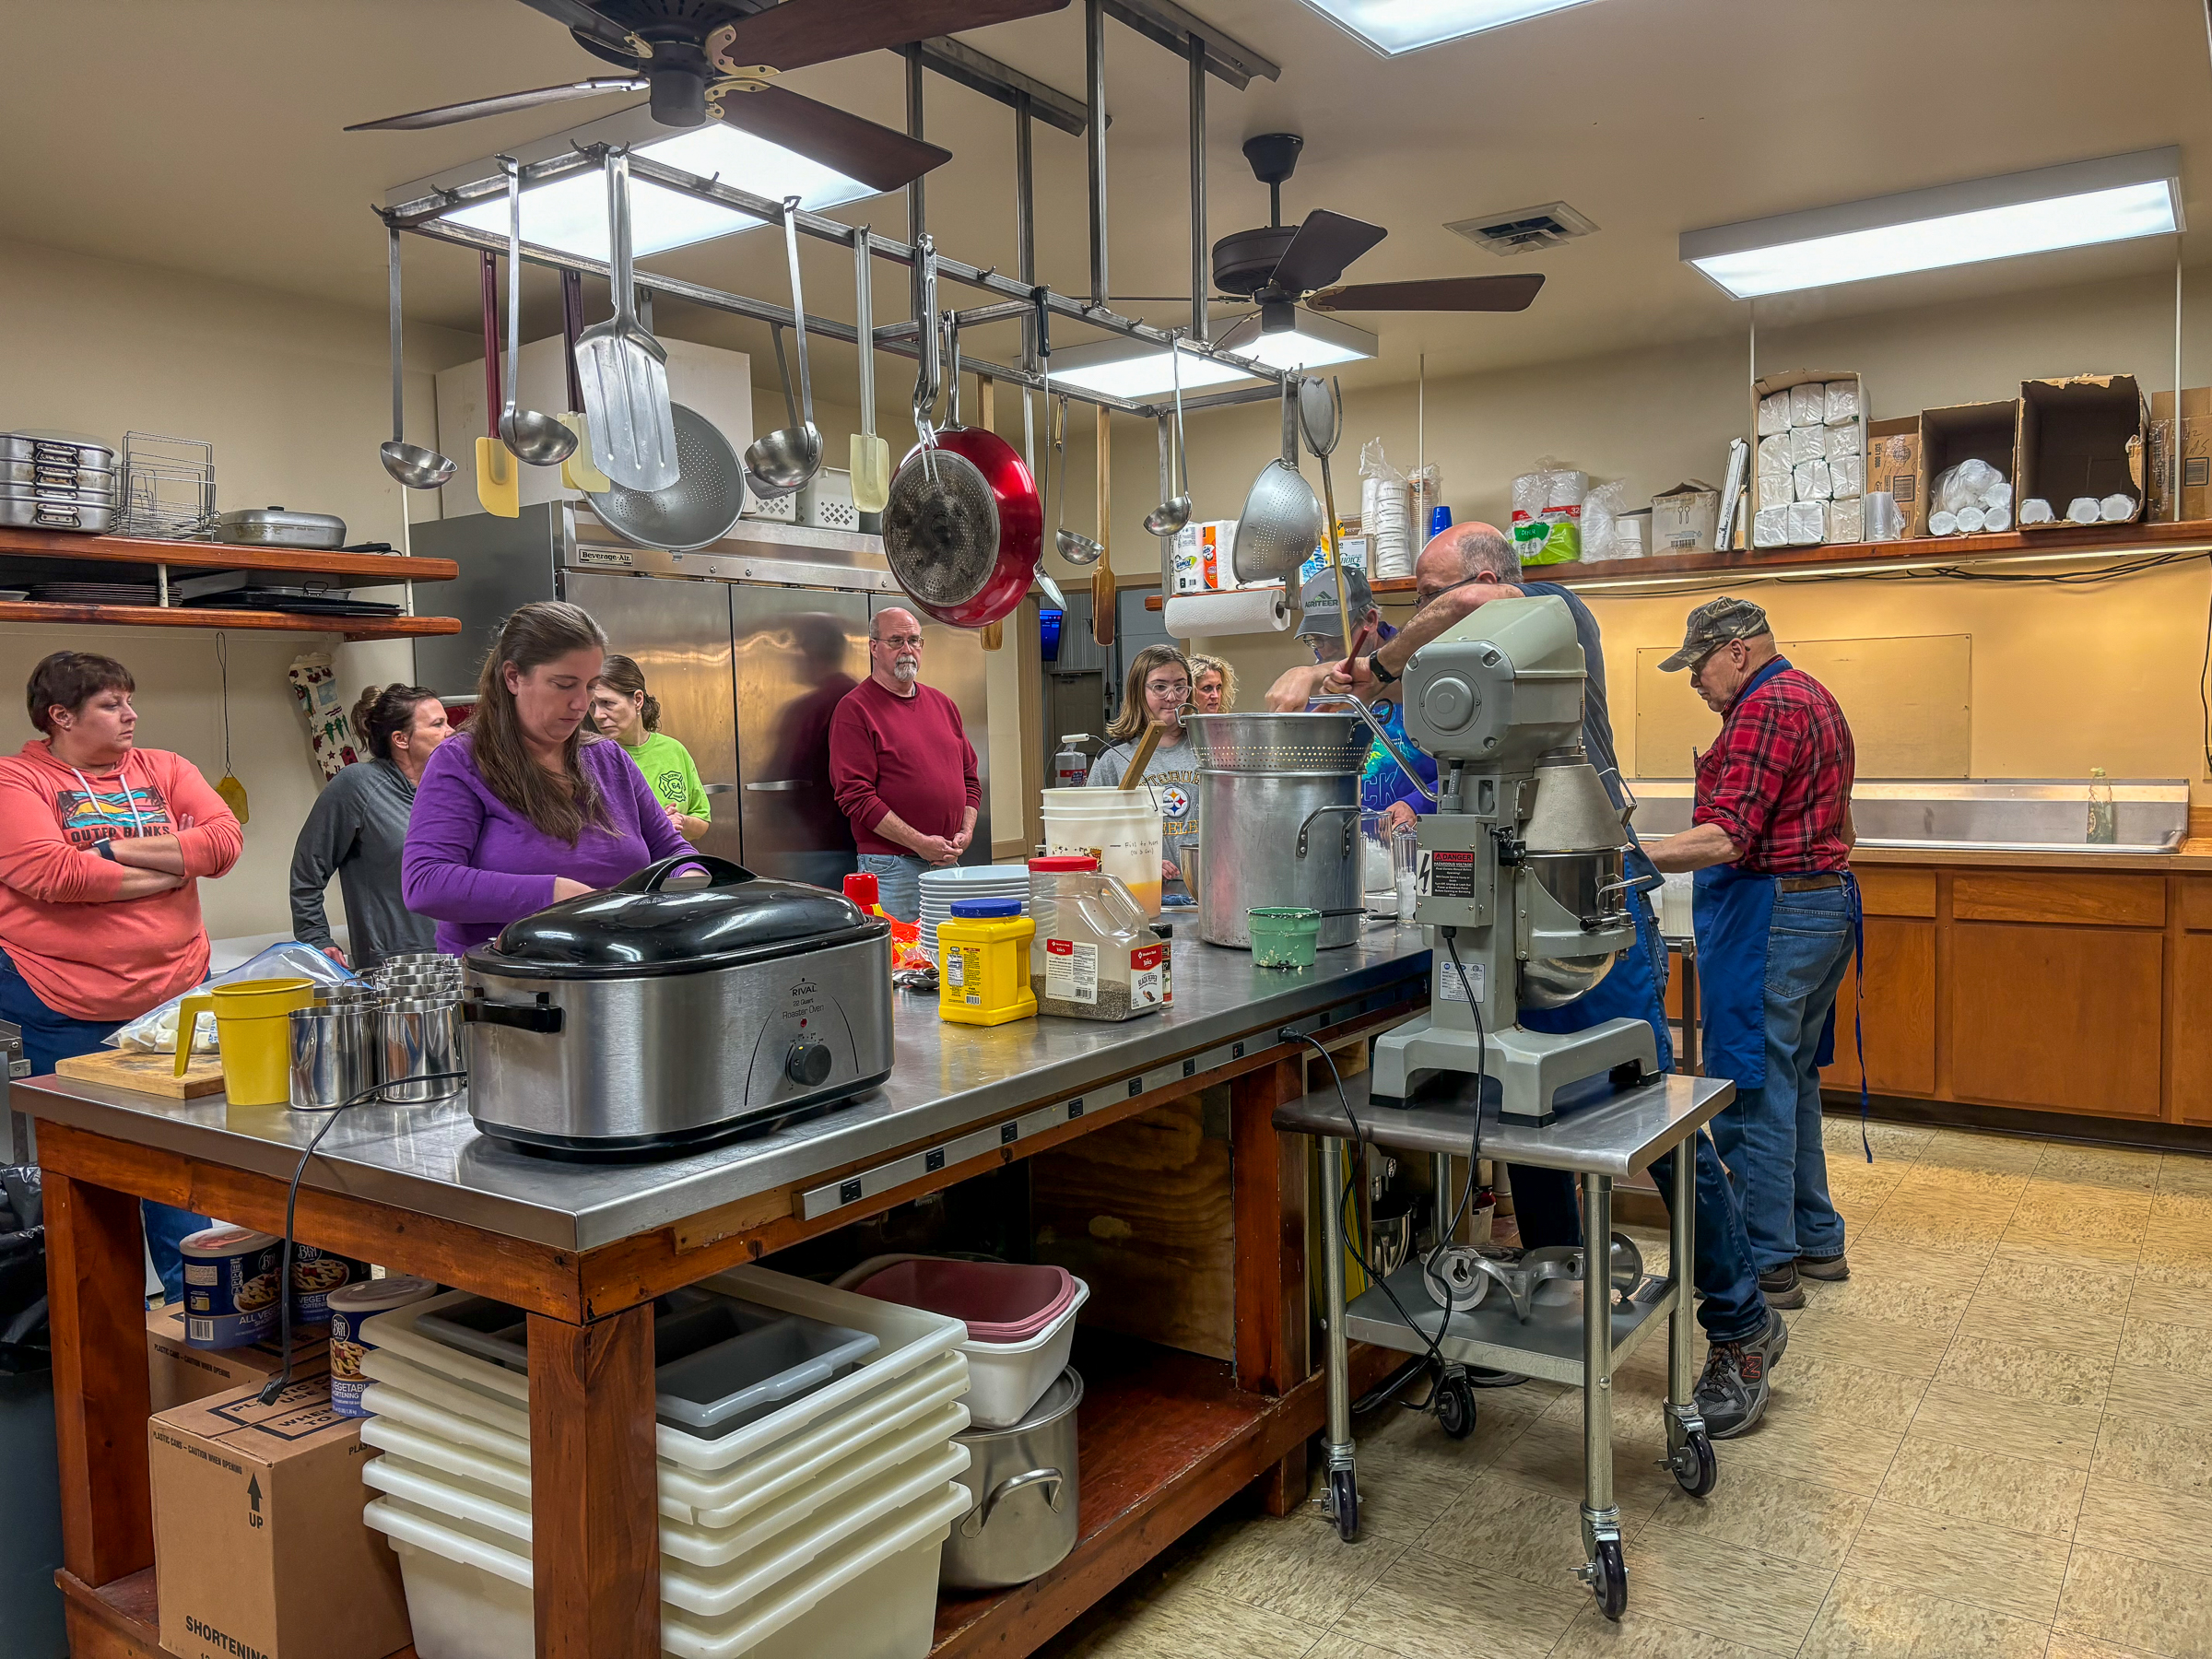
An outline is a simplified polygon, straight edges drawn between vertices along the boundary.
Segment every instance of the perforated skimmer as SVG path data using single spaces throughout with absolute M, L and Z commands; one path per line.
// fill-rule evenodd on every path
M 687 406 L 672 405 L 678 477 L 666 489 L 641 492 L 615 481 L 607 491 L 586 497 L 602 521 L 624 538 L 641 546 L 686 552 L 708 546 L 727 535 L 739 519 L 745 500 L 740 462 L 728 441 L 712 423 Z

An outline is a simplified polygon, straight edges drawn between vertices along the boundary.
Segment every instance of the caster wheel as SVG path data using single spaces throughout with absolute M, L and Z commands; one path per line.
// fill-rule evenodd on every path
M 1359 1527 L 1359 1501 L 1355 1473 L 1351 1468 L 1331 1470 L 1328 1477 L 1330 1499 L 1335 1523 L 1342 1541 L 1348 1543 L 1355 1541 Z
M 1689 1436 L 1684 1444 L 1670 1453 L 1669 1465 L 1679 1486 L 1689 1496 L 1701 1499 L 1710 1494 L 1717 1483 L 1717 1462 L 1709 1436 L 1700 1431 Z
M 1628 1583 L 1621 1545 L 1618 1540 L 1606 1539 L 1597 1544 L 1597 1552 L 1589 1568 L 1593 1591 L 1605 1618 L 1615 1621 L 1621 1619 L 1627 1606 Z
M 1464 1440 L 1473 1432 L 1477 1423 L 1477 1407 L 1472 1387 L 1464 1375 L 1454 1372 L 1444 1377 L 1438 1384 L 1436 1408 L 1440 1422 L 1445 1433 L 1453 1440 Z

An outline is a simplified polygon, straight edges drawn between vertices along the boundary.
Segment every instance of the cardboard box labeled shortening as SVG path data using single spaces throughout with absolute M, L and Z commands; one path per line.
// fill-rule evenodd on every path
M 359 1442 L 359 1421 L 338 1417 L 330 1406 L 327 1376 L 293 1383 L 272 1406 L 261 1406 L 252 1387 L 182 1406 L 149 1418 L 148 1432 L 161 1647 L 179 1659 L 234 1659 L 246 1653 L 270 1659 L 385 1659 L 409 1643 L 410 1633 L 396 1558 L 383 1536 L 364 1524 L 363 1462 L 375 1453 Z
M 206 1349 L 191 1347 L 185 1340 L 182 1308 L 180 1304 L 147 1312 L 147 1329 L 151 1411 L 157 1412 L 252 1384 L 257 1389 L 282 1370 L 282 1355 L 275 1331 L 264 1343 L 236 1349 Z M 328 1371 L 328 1326 L 295 1327 L 293 1375 L 298 1380 L 315 1376 Z

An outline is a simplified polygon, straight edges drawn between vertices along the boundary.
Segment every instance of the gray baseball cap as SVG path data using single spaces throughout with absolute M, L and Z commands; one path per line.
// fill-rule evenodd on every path
M 1677 672 L 1695 665 L 1720 646 L 1735 640 L 1751 638 L 1772 631 L 1765 610 L 1748 600 L 1724 595 L 1700 605 L 1688 614 L 1682 646 L 1660 664 L 1663 672 Z
M 1341 635 L 1335 572 L 1325 569 L 1305 582 L 1300 595 L 1300 606 L 1303 614 L 1297 630 L 1301 635 Z M 1347 565 L 1343 571 L 1344 594 L 1356 626 L 1376 604 L 1366 574 Z

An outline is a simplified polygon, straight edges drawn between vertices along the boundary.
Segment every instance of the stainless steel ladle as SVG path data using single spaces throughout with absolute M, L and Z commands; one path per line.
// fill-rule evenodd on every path
M 747 474 L 781 495 L 800 489 L 817 475 L 823 462 L 823 443 L 813 419 L 806 333 L 795 218 L 801 202 L 796 195 L 783 198 L 783 224 L 797 346 L 800 406 L 794 406 L 789 381 L 784 383 L 788 425 L 755 440 L 747 451 L 743 462 Z
M 507 176 L 510 213 L 508 336 L 503 406 L 499 426 L 500 436 L 513 453 L 524 463 L 538 466 L 557 466 L 568 460 L 576 449 L 577 435 L 555 416 L 518 407 L 518 369 L 522 347 L 519 335 L 520 284 L 522 268 L 519 166 L 512 158 L 500 157 L 500 164 Z
M 1174 536 L 1189 523 L 1193 504 L 1188 490 L 1187 461 L 1180 383 L 1180 335 L 1171 339 L 1171 371 L 1173 375 L 1175 416 L 1174 441 L 1182 488 L 1176 494 L 1168 497 L 1144 520 L 1146 530 L 1161 538 Z M 1163 476 L 1163 496 L 1168 481 Z
M 1055 530 L 1055 547 L 1065 561 L 1082 568 L 1096 563 L 1105 550 L 1101 544 L 1086 535 L 1065 527 L 1067 400 L 1064 395 L 1059 404 L 1059 435 L 1056 446 L 1059 457 L 1059 523 Z
M 393 393 L 393 439 L 380 446 L 380 458 L 389 476 L 407 488 L 436 489 L 450 482 L 455 472 L 455 463 L 439 452 L 405 441 L 402 337 L 400 233 L 395 227 L 389 231 L 390 326 Z

